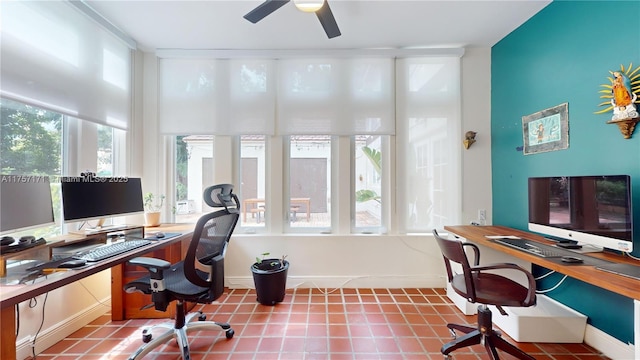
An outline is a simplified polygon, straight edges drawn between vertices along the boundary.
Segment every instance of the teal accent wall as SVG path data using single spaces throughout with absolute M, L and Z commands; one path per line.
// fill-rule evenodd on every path
M 640 254 L 640 124 L 631 139 L 624 139 L 617 126 L 605 123 L 611 119 L 612 113 L 593 114 L 601 108 L 600 85 L 609 83 L 609 71 L 618 70 L 622 66 L 640 66 L 640 1 L 554 1 L 492 48 L 492 70 L 491 109 L 493 224 L 527 230 L 527 178 L 535 176 L 618 174 L 631 175 L 634 206 L 634 256 Z M 557 289 L 546 294 L 586 315 L 590 324 L 626 343 L 633 342 L 633 304 L 632 300 L 573 279 L 568 279 Z M 568 103 L 569 115 L 569 148 L 565 150 L 523 155 L 522 117 L 563 103 Z M 551 288 L 561 277 L 551 276 L 538 283 L 540 289 Z M 534 269 L 538 273 L 544 273 L 547 269 Z

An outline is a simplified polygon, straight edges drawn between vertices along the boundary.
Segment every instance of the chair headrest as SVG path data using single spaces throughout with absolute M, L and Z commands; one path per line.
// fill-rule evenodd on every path
M 213 185 L 206 188 L 203 193 L 203 199 L 206 204 L 211 207 L 223 207 L 229 211 L 234 208 L 237 210 L 240 208 L 238 199 L 236 195 L 232 193 L 234 185 L 230 184 L 216 184 L 218 185 Z

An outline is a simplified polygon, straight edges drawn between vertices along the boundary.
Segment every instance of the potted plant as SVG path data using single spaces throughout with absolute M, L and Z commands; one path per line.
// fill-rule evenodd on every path
M 284 254 L 281 259 L 273 258 L 266 258 L 270 253 L 267 252 L 262 254 L 262 257 L 256 257 L 256 261 L 251 267 L 252 272 L 257 295 L 257 301 L 264 305 L 273 305 L 284 300 L 286 288 L 286 282 L 289 265 Z
M 145 215 L 145 226 L 156 226 L 160 225 L 161 210 L 164 203 L 165 195 L 160 195 L 156 196 L 155 194 L 149 192 L 145 194 L 143 199 L 144 203 Z

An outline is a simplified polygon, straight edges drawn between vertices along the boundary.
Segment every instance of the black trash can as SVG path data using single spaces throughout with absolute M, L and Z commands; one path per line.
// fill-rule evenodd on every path
M 263 259 L 260 263 L 256 262 L 251 267 L 252 272 L 257 295 L 257 301 L 264 305 L 273 305 L 284 300 L 289 262 L 285 260 L 277 259 Z

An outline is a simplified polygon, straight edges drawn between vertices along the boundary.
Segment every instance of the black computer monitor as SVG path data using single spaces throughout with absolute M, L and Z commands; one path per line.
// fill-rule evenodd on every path
M 98 219 L 102 220 L 109 217 L 140 213 L 144 211 L 141 182 L 141 178 L 121 177 L 83 177 L 62 177 L 61 186 L 64 222 L 84 221 Z
M 50 181 L 48 176 L 22 175 L 0 175 L 0 233 L 5 234 L 17 232 L 50 225 L 54 224 L 54 219 Z

